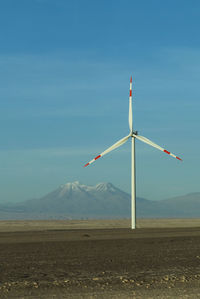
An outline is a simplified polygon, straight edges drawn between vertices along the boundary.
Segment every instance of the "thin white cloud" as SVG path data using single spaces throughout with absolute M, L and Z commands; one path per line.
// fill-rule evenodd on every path
M 4 155 L 9 156 L 9 155 L 24 156 L 31 156 L 33 155 L 38 156 L 38 155 L 47 157 L 50 156 L 72 156 L 92 154 L 98 153 L 100 151 L 96 148 L 83 148 L 79 147 L 73 148 L 63 147 L 61 148 L 48 148 L 20 149 L 2 149 L 0 150 L 1 154 L 1 159 Z

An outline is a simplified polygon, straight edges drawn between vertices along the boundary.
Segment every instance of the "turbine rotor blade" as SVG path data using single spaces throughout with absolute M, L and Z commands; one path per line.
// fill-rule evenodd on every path
M 134 136 L 137 140 L 138 139 L 143 142 L 164 152 L 177 159 L 181 161 L 182 161 L 182 159 L 172 153 L 161 147 L 152 141 L 147 138 L 143 136 L 133 134 L 133 138 Z
M 132 108 L 132 77 L 131 75 L 130 82 L 130 86 L 129 101 L 129 124 L 130 132 L 134 131 L 133 130 L 133 123 Z
M 114 144 L 103 152 L 97 156 L 89 162 L 83 166 L 85 167 L 89 165 L 101 157 L 113 150 L 124 144 L 129 138 L 130 137 L 131 137 L 130 133 L 129 135 L 121 139 Z

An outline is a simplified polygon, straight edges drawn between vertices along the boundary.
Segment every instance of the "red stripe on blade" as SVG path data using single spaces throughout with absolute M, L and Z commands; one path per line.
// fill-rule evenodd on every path
M 89 164 L 88 162 L 85 166 L 84 164 L 84 167 L 88 166 Z
M 182 159 L 176 156 L 177 159 L 181 161 L 182 161 Z
M 94 158 L 96 160 L 102 156 L 100 155 L 98 155 L 98 156 Z
M 130 81 L 132 84 L 132 77 L 131 75 Z
M 166 150 L 164 150 L 165 153 L 170 154 L 170 152 Z
M 130 98 L 132 95 L 132 90 L 130 90 Z

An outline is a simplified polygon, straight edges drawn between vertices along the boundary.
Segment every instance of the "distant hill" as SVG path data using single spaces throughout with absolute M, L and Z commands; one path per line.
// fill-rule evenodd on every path
M 192 193 L 181 196 L 176 197 L 160 201 L 157 204 L 159 209 L 162 210 L 163 215 L 165 214 L 169 215 L 174 218 L 174 217 L 181 218 L 181 217 L 185 218 L 196 218 L 200 217 L 200 192 L 195 192 L 197 193 Z
M 95 218 L 99 219 L 120 218 L 130 218 L 131 204 L 131 200 L 129 194 L 119 189 L 110 183 L 100 183 L 95 186 L 88 186 L 81 184 L 78 182 L 64 184 L 55 190 L 41 198 L 28 200 L 17 204 L 0 205 L 0 219 L 78 219 Z M 186 218 L 200 217 L 200 193 L 194 193 L 161 201 L 152 201 L 142 198 L 136 198 L 136 205 L 137 217 L 142 218 L 177 218 L 188 217 Z

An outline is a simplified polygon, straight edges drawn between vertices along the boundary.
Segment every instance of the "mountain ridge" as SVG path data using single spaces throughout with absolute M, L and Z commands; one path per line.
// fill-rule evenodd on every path
M 78 219 L 95 218 L 99 219 L 130 218 L 131 210 L 131 195 L 114 186 L 112 183 L 106 182 L 99 183 L 93 186 L 84 185 L 76 181 L 64 184 L 40 198 L 27 200 L 16 204 L 0 205 L 0 219 L 5 219 L 6 217 L 10 219 L 37 219 Z M 194 192 L 185 195 L 159 201 L 154 201 L 136 197 L 136 209 L 137 217 L 144 218 L 180 218 L 185 217 L 187 218 L 200 217 L 200 193 Z

